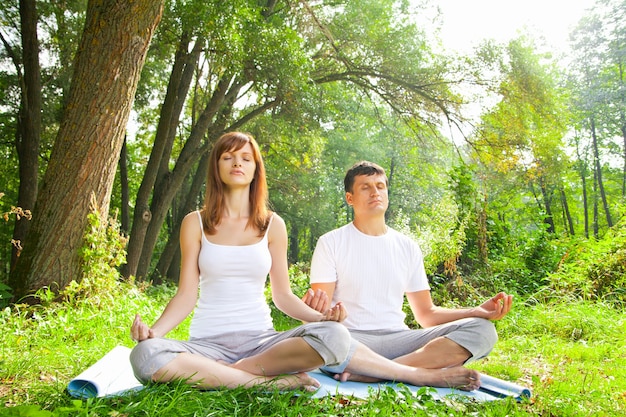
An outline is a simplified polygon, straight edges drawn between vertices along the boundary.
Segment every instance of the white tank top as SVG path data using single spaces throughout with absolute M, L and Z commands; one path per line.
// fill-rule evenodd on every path
M 272 261 L 268 245 L 267 231 L 260 241 L 252 245 L 238 246 L 219 245 L 209 242 L 204 233 L 199 210 L 198 213 L 202 233 L 201 246 L 198 262 L 200 272 L 199 291 L 199 300 L 194 312 L 190 327 L 190 339 L 201 338 L 227 333 L 242 331 L 256 331 L 261 332 L 274 327 L 264 292 L 265 285 Z M 267 230 L 271 225 L 271 220 Z

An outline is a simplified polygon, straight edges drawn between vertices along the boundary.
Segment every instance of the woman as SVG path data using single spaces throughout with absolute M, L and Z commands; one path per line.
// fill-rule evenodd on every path
M 347 316 L 342 304 L 322 313 L 308 306 L 292 293 L 289 283 L 287 259 L 287 235 L 284 220 L 268 209 L 268 194 L 264 167 L 257 142 L 248 134 L 233 132 L 224 135 L 217 140 L 210 155 L 205 202 L 202 210 L 190 213 L 183 220 L 180 234 L 181 270 L 177 292 L 153 326 L 149 328 L 137 314 L 131 328 L 131 337 L 139 342 L 130 355 L 136 377 L 142 381 L 167 382 L 180 379 L 203 388 L 250 386 L 269 383 L 281 388 L 302 388 L 314 391 L 320 384 L 305 372 L 321 366 L 339 364 L 347 358 L 350 347 L 350 334 L 340 322 Z M 269 271 L 273 302 L 280 310 L 292 317 L 308 323 L 285 332 L 275 332 L 264 293 L 264 285 Z M 189 342 L 162 338 L 193 312 Z

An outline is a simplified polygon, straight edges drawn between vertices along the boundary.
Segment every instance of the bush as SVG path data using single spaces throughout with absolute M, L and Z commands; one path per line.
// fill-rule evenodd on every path
M 80 255 L 83 262 L 83 275 L 79 281 L 73 280 L 59 293 L 63 300 L 71 304 L 82 299 L 88 299 L 97 306 L 102 302 L 108 303 L 115 295 L 119 289 L 120 274 L 117 268 L 125 262 L 126 253 L 125 248 L 127 240 L 120 232 L 120 226 L 116 219 L 106 219 L 95 207 L 88 216 L 88 227 L 84 237 L 84 245 L 80 250 Z
M 626 303 L 626 245 L 626 217 L 624 217 L 599 240 L 592 239 L 579 241 L 568 250 L 562 258 L 557 271 L 548 276 L 549 287 L 558 295 L 566 293 L 585 300 L 603 300 L 617 302 L 621 304 Z

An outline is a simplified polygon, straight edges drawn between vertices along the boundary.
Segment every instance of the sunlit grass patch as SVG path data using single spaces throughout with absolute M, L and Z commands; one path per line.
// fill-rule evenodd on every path
M 116 345 L 134 346 L 128 332 L 134 315 L 139 312 L 149 323 L 156 319 L 175 291 L 173 286 L 146 288 L 120 282 L 109 305 L 93 305 L 86 301 L 78 303 L 51 303 L 45 307 L 24 307 L 0 312 L 0 396 L 2 403 L 14 412 L 35 416 L 37 412 L 46 412 L 51 416 L 231 416 L 279 415 L 284 416 L 450 416 L 501 416 L 546 415 L 562 416 L 617 415 L 626 413 L 626 353 L 620 347 L 626 346 L 624 312 L 604 304 L 578 301 L 561 304 L 525 303 L 518 299 L 512 312 L 496 324 L 501 337 L 490 357 L 470 365 L 485 373 L 530 387 L 534 393 L 531 401 L 519 403 L 509 400 L 481 403 L 459 399 L 434 400 L 427 394 L 415 396 L 402 392 L 380 390 L 364 400 L 348 397 L 311 398 L 308 394 L 252 389 L 201 391 L 182 384 L 152 385 L 138 392 L 116 397 L 80 401 L 70 398 L 66 391 L 69 380 L 94 363 Z M 287 328 L 297 323 L 274 310 L 275 325 L 279 328 Z M 188 319 L 169 335 L 183 340 L 188 337 Z M 0 416 L 8 415 L 6 410 L 0 409 Z

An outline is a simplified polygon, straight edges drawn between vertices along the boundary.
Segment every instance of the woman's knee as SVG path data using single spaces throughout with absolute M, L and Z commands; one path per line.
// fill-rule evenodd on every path
M 167 354 L 161 339 L 146 339 L 146 340 L 139 342 L 132 350 L 130 354 L 130 360 L 132 368 L 137 379 L 144 384 L 151 381 L 154 373 L 163 366 L 163 356 Z
M 326 365 L 335 365 L 344 361 L 350 353 L 352 337 L 346 327 L 340 323 L 336 322 L 320 322 L 311 328 L 310 336 L 320 342 L 321 346 L 317 349 L 324 360 Z

